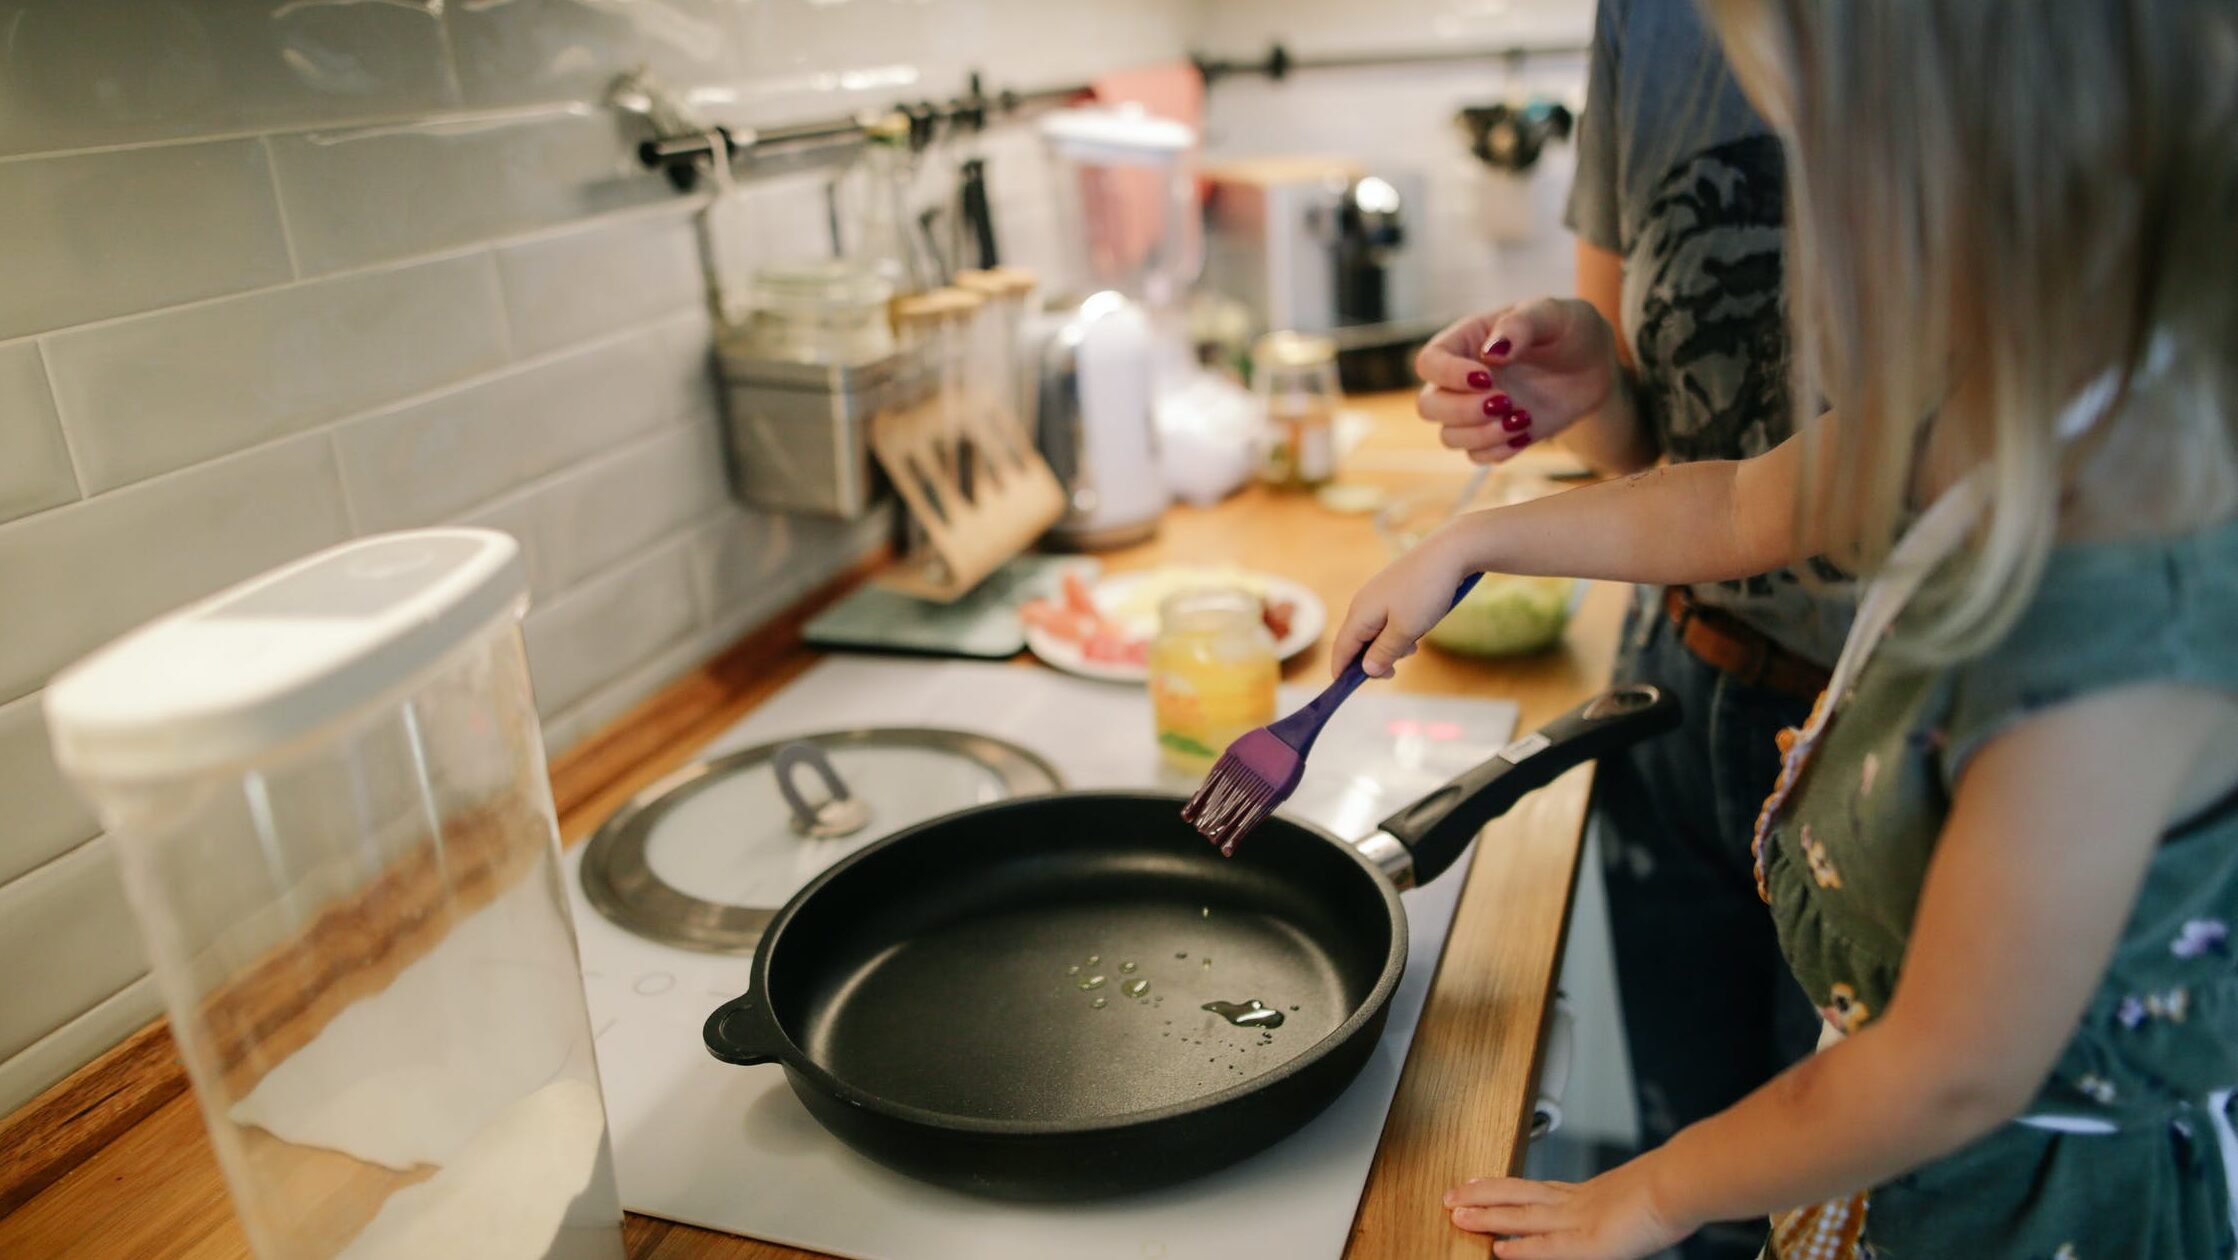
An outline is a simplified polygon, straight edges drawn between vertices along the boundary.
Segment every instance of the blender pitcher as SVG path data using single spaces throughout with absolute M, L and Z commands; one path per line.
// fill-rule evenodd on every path
M 624 1254 L 604 1108 L 561 871 L 552 799 L 519 627 L 527 590 L 518 544 L 499 532 L 442 528 L 361 539 L 305 559 L 154 621 L 63 672 L 45 694 L 56 759 L 109 829 L 177 1041 L 250 1245 L 263 1260 L 336 1257 L 617 1260 Z

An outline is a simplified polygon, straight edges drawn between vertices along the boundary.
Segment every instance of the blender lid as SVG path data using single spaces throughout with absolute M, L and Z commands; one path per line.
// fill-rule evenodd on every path
M 44 706 L 58 763 L 73 774 L 102 778 L 151 778 L 191 774 L 254 760 L 409 692 L 457 646 L 526 605 L 526 577 L 519 546 L 508 534 L 483 529 L 425 529 L 372 536 L 314 554 L 156 619 L 67 668 L 46 688 Z
M 1160 165 L 1168 164 L 1174 156 L 1193 147 L 1197 138 L 1193 129 L 1182 123 L 1151 115 L 1137 106 L 1118 108 L 1075 108 L 1050 113 L 1040 123 L 1042 134 L 1071 159 L 1090 163 Z
M 798 889 L 842 857 L 916 823 L 974 805 L 1061 789 L 1061 777 L 1044 759 L 1010 742 L 961 730 L 898 727 L 839 730 L 766 743 L 685 767 L 648 787 L 609 818 L 586 844 L 580 874 L 584 895 L 603 916 L 637 935 L 668 945 L 712 953 L 750 953 L 776 912 Z

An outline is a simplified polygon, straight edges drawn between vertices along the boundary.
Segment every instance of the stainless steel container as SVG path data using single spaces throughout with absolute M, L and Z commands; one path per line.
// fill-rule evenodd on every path
M 723 391 L 725 429 L 734 490 L 744 503 L 771 510 L 854 520 L 867 515 L 888 493 L 875 472 L 869 442 L 870 420 L 879 410 L 921 398 L 931 383 L 912 353 L 906 351 L 858 364 L 816 364 L 755 358 L 741 339 L 727 336 L 718 340 L 717 355 Z

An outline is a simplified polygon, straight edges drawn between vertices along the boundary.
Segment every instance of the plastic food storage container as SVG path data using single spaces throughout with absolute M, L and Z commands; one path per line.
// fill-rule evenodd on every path
M 522 560 L 509 536 L 481 530 L 431 530 L 367 538 L 308 558 L 152 622 L 65 671 L 45 693 L 57 762 L 95 807 L 113 839 L 176 1038 L 250 1243 L 264 1260 L 328 1257 L 620 1258 L 620 1211 L 574 936 L 561 881 L 554 812 L 518 624 L 526 603 Z

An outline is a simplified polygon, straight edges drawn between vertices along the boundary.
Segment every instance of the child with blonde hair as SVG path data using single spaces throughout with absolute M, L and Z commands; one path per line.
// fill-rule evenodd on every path
M 1333 655 L 1386 675 L 1436 621 L 1463 574 L 1486 570 L 1670 584 L 1729 579 L 1821 557 L 1868 579 L 1854 631 L 1755 828 L 1757 876 L 1790 966 L 1827 1023 L 1818 1054 L 1652 1153 L 1576 1186 L 1496 1177 L 1456 1185 L 1445 1201 L 1459 1227 L 1494 1234 L 1499 1257 L 1629 1257 L 1650 1254 L 1711 1221 L 1771 1215 L 1770 1254 L 1789 1258 L 2229 1256 L 2238 1245 L 2238 1138 L 2230 1114 L 2238 1064 L 2238 478 L 2238 4 L 2200 0 L 1706 0 L 1736 72 L 1789 151 L 1799 397 L 1833 406 L 1759 459 L 1679 465 L 1456 521 L 1368 582 L 1345 617 Z

